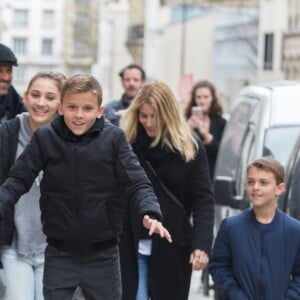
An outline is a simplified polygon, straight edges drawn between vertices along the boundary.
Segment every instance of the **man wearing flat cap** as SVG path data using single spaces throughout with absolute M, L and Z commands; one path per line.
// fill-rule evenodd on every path
M 26 111 L 26 110 L 23 104 L 20 96 L 12 85 L 13 73 L 13 66 L 18 66 L 17 59 L 11 49 L 3 44 L 0 43 L 0 122 L 2 122 L 9 119 L 13 119 L 16 115 L 22 112 Z

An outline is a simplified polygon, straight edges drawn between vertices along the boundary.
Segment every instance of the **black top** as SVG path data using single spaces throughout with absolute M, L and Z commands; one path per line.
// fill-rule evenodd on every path
M 210 114 L 209 116 L 211 121 L 210 128 L 209 132 L 213 135 L 213 139 L 211 143 L 206 145 L 204 145 L 206 150 L 209 167 L 210 171 L 211 179 L 213 179 L 214 175 L 216 161 L 220 143 L 222 138 L 223 132 L 227 121 L 222 116 Z M 200 134 L 199 134 L 198 130 L 194 130 L 200 138 L 201 138 Z

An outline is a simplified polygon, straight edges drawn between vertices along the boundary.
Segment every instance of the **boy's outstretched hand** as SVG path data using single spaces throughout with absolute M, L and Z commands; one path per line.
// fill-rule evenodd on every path
M 150 218 L 147 214 L 143 218 L 143 224 L 145 228 L 149 229 L 149 233 L 150 237 L 153 233 L 155 233 L 159 234 L 161 238 L 165 238 L 169 243 L 172 243 L 172 239 L 170 234 L 167 229 L 163 226 L 161 222 L 155 219 Z

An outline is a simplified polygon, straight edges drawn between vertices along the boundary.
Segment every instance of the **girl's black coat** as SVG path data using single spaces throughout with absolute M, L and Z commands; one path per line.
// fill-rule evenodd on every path
M 148 147 L 150 142 L 141 132 L 133 148 L 151 181 L 158 196 L 164 219 L 164 224 L 170 231 L 171 227 L 177 232 L 171 231 L 174 241 L 170 245 L 164 240 L 154 237 L 153 242 L 152 254 L 150 262 L 150 275 L 149 282 L 150 292 L 153 300 L 182 300 L 187 299 L 190 284 L 191 268 L 189 261 L 190 252 L 196 249 L 201 249 L 210 254 L 213 232 L 213 222 L 214 216 L 213 209 L 212 190 L 207 159 L 203 145 L 199 142 L 199 149 L 196 158 L 188 163 L 182 160 L 179 154 L 156 147 L 151 149 Z M 129 201 L 121 239 L 121 266 L 123 285 L 123 300 L 130 300 L 135 299 L 138 278 L 137 271 L 137 249 L 140 232 L 134 206 Z M 161 179 L 183 205 L 185 209 L 185 214 L 180 212 L 180 208 L 161 191 L 157 182 L 144 162 L 145 159 L 149 161 Z M 186 225 L 186 221 L 192 217 L 193 227 Z
M 0 126 L 0 185 L 6 179 L 9 171 L 12 165 L 14 164 L 17 150 L 18 138 L 18 134 L 20 126 L 20 122 L 18 118 L 14 118 L 14 119 L 3 122 Z M 9 209 L 4 207 L 5 213 L 4 211 L 5 218 L 0 224 L 0 245 L 10 245 L 12 242 L 14 231 L 14 210 Z

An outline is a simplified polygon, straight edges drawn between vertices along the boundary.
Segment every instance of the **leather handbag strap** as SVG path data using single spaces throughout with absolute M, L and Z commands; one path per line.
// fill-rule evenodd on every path
M 152 166 L 149 161 L 148 161 L 144 158 L 145 163 L 146 163 L 150 170 L 157 179 L 157 180 L 161 187 L 164 191 L 175 203 L 178 206 L 185 211 L 185 209 L 181 202 L 177 199 L 177 198 L 166 186 L 160 178 Z
M 186 211 L 183 205 L 178 199 L 166 186 L 160 178 L 154 169 L 151 164 L 144 156 L 139 146 L 140 145 L 135 144 L 134 147 L 136 151 L 137 151 L 139 156 L 145 163 L 154 176 L 164 192 L 169 196 L 172 201 L 186 213 Z

